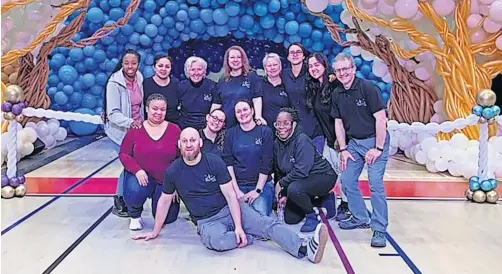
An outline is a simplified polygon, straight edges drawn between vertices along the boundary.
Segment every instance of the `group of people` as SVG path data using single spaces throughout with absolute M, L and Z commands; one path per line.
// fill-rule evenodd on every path
M 217 83 L 207 78 L 207 62 L 201 58 L 193 56 L 187 59 L 184 66 L 187 80 L 180 81 L 170 76 L 173 61 L 169 56 L 161 55 L 156 57 L 154 63 L 155 76 L 145 80 L 139 71 L 140 55 L 132 50 L 126 51 L 121 61 L 108 80 L 105 98 L 105 132 L 114 143 L 124 170 L 119 177 L 113 212 L 117 216 L 130 218 L 130 230 L 143 230 L 142 213 L 144 204 L 149 197 L 152 201 L 152 213 L 155 219 L 153 233 L 135 236 L 135 239 L 152 239 L 158 236 L 163 226 L 176 221 L 179 213 L 181 199 L 189 212 L 204 245 L 210 249 L 221 251 L 242 247 L 252 243 L 254 239 L 271 239 L 292 255 L 299 258 L 308 257 L 314 264 L 321 261 L 328 237 L 327 228 L 319 216 L 324 213 L 327 219 L 336 219 L 341 229 L 373 228 L 372 247 L 385 247 L 388 216 L 383 177 L 388 156 L 389 138 L 386 129 L 386 109 L 378 87 L 370 81 L 355 77 L 356 68 L 352 57 L 343 53 L 336 56 L 332 68 L 323 53 L 308 53 L 301 44 L 295 43 L 288 47 L 289 68 L 283 70 L 281 57 L 273 52 L 263 58 L 264 77 L 260 76 L 251 68 L 245 51 L 239 46 L 231 46 L 224 55 L 224 74 Z M 370 217 L 359 188 L 359 177 L 366 162 L 372 195 L 371 200 L 373 211 Z M 301 238 L 287 225 L 299 223 L 305 219 L 300 232 L 315 232 L 311 238 Z M 336 208 L 335 186 L 341 182 L 341 204 Z M 274 218 L 274 211 L 284 219 Z

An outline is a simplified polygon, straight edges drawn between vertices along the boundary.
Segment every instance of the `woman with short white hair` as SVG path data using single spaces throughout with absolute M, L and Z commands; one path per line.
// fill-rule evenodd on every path
M 198 130 L 204 129 L 206 121 L 205 118 L 210 111 L 213 100 L 213 94 L 216 83 L 210 79 L 206 79 L 207 67 L 207 62 L 200 57 L 192 56 L 187 59 L 185 63 L 184 70 L 187 80 L 182 81 L 179 86 L 178 92 L 178 96 L 180 104 L 180 112 L 179 125 L 181 129 L 188 127 L 192 127 Z
M 265 73 L 265 77 L 263 77 L 263 82 L 262 86 L 263 90 L 263 117 L 271 128 L 272 127 L 281 108 L 291 107 L 291 105 L 288 94 L 286 90 L 281 77 L 282 67 L 282 63 L 279 55 L 275 53 L 268 53 L 263 60 L 263 66 Z M 275 128 L 271 129 L 275 132 Z

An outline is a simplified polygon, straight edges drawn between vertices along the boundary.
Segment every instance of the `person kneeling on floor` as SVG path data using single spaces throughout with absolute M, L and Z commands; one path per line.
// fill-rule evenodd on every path
M 278 208 L 285 204 L 284 211 L 284 221 L 288 224 L 295 224 L 301 222 L 306 216 L 306 220 L 300 231 L 305 232 L 309 232 L 314 231 L 320 222 L 319 209 L 312 204 L 315 202 L 322 204 L 323 200 L 329 199 L 330 192 L 334 187 L 337 177 L 336 173 L 329 162 L 317 153 L 316 148 L 312 141 L 307 135 L 303 133 L 298 123 L 299 119 L 295 110 L 288 108 L 283 108 L 279 113 L 274 124 L 276 128 L 276 133 L 277 137 L 274 144 L 274 157 L 276 180 L 276 195 L 278 203 Z
M 328 237 L 327 226 L 322 223 L 318 224 L 313 238 L 302 238 L 288 227 L 272 218 L 261 214 L 246 203 L 239 203 L 230 175 L 223 160 L 219 157 L 214 155 L 201 153 L 202 141 L 198 132 L 192 128 L 187 128 L 182 131 L 178 145 L 181 151 L 182 157 L 178 159 L 166 170 L 163 191 L 158 204 L 154 228 L 151 233 L 134 236 L 134 240 L 144 239 L 148 241 L 159 236 L 164 221 L 171 206 L 176 191 L 185 205 L 196 225 L 203 244 L 209 249 L 217 251 L 225 251 L 243 247 L 253 243 L 253 236 L 272 240 L 296 258 L 302 258 L 306 256 L 314 263 L 319 263 L 322 259 Z

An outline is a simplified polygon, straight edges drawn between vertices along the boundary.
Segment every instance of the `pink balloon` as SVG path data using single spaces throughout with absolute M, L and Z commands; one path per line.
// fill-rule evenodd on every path
M 481 29 L 477 29 L 472 35 L 471 38 L 471 42 L 474 44 L 476 44 L 486 40 L 487 36 L 487 34 L 484 29 L 480 28 Z
M 414 21 L 418 21 L 422 19 L 424 17 L 423 14 L 423 12 L 422 14 L 419 10 L 415 16 L 414 16 L 412 20 Z
M 480 12 L 479 9 L 479 4 L 477 0 L 470 0 L 471 2 L 471 14 L 478 14 Z
M 495 1 L 493 0 L 479 0 L 480 3 L 487 5 L 489 5 Z
M 328 6 L 329 4 L 329 0 L 306 0 L 306 5 L 309 10 L 313 12 L 321 12 L 325 10 Z
M 389 4 L 384 0 L 379 0 L 377 4 L 378 11 L 383 15 L 388 16 L 392 16 L 394 13 L 394 6 L 393 6 Z
M 379 1 L 377 0 L 363 0 L 364 3 L 371 6 L 375 6 L 373 5 L 375 4 Z
M 479 14 L 472 14 L 468 16 L 467 23 L 468 28 L 472 29 L 476 27 L 481 21 L 483 17 Z
M 428 80 L 431 76 L 428 70 L 424 66 L 420 66 L 415 69 L 415 74 L 417 78 L 423 81 L 424 81 Z
M 480 5 L 480 14 L 485 15 L 483 16 L 488 16 L 489 14 L 490 6 L 486 5 Z
M 501 29 L 501 25 L 492 21 L 490 18 L 486 18 L 483 24 L 483 26 L 484 30 L 488 33 L 495 33 L 499 31 Z
M 500 36 L 496 39 L 495 43 L 497 48 L 502 51 L 502 36 Z M 501 128 L 502 130 L 502 127 L 500 127 Z
M 330 0 L 330 4 L 333 5 L 338 5 L 342 3 L 344 1 L 342 0 Z
M 416 14 L 418 10 L 418 0 L 397 0 L 394 5 L 395 11 L 398 16 L 402 18 L 407 19 L 413 18 Z
M 433 5 L 434 10 L 441 16 L 446 16 L 452 13 L 455 7 L 455 2 L 454 2 L 451 0 L 434 0 Z
M 493 21 L 498 23 L 502 23 L 502 0 L 498 0 L 494 2 L 493 2 L 490 7 L 489 10 L 489 16 Z

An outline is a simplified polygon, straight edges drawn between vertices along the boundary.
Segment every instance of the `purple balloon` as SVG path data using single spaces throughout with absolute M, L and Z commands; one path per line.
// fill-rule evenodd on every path
M 24 175 L 20 176 L 18 176 L 18 178 L 20 182 L 20 184 L 24 184 L 26 181 L 26 179 Z
M 25 102 L 20 102 L 18 103 L 22 109 L 26 108 L 27 106 Z
M 2 188 L 8 185 L 9 184 L 9 180 L 7 176 L 4 174 L 2 174 L 1 177 L 1 186 Z
M 10 178 L 9 183 L 9 185 L 15 188 L 20 185 L 20 182 L 18 178 L 16 177 L 12 177 L 14 178 Z
M 4 102 L 1 107 L 1 110 L 4 112 L 10 112 L 12 108 L 12 103 L 8 102 Z
M 23 109 L 22 104 L 21 106 L 18 102 L 18 104 L 16 104 L 12 106 L 12 110 L 11 110 L 14 115 L 16 115 L 16 116 L 21 114 Z

